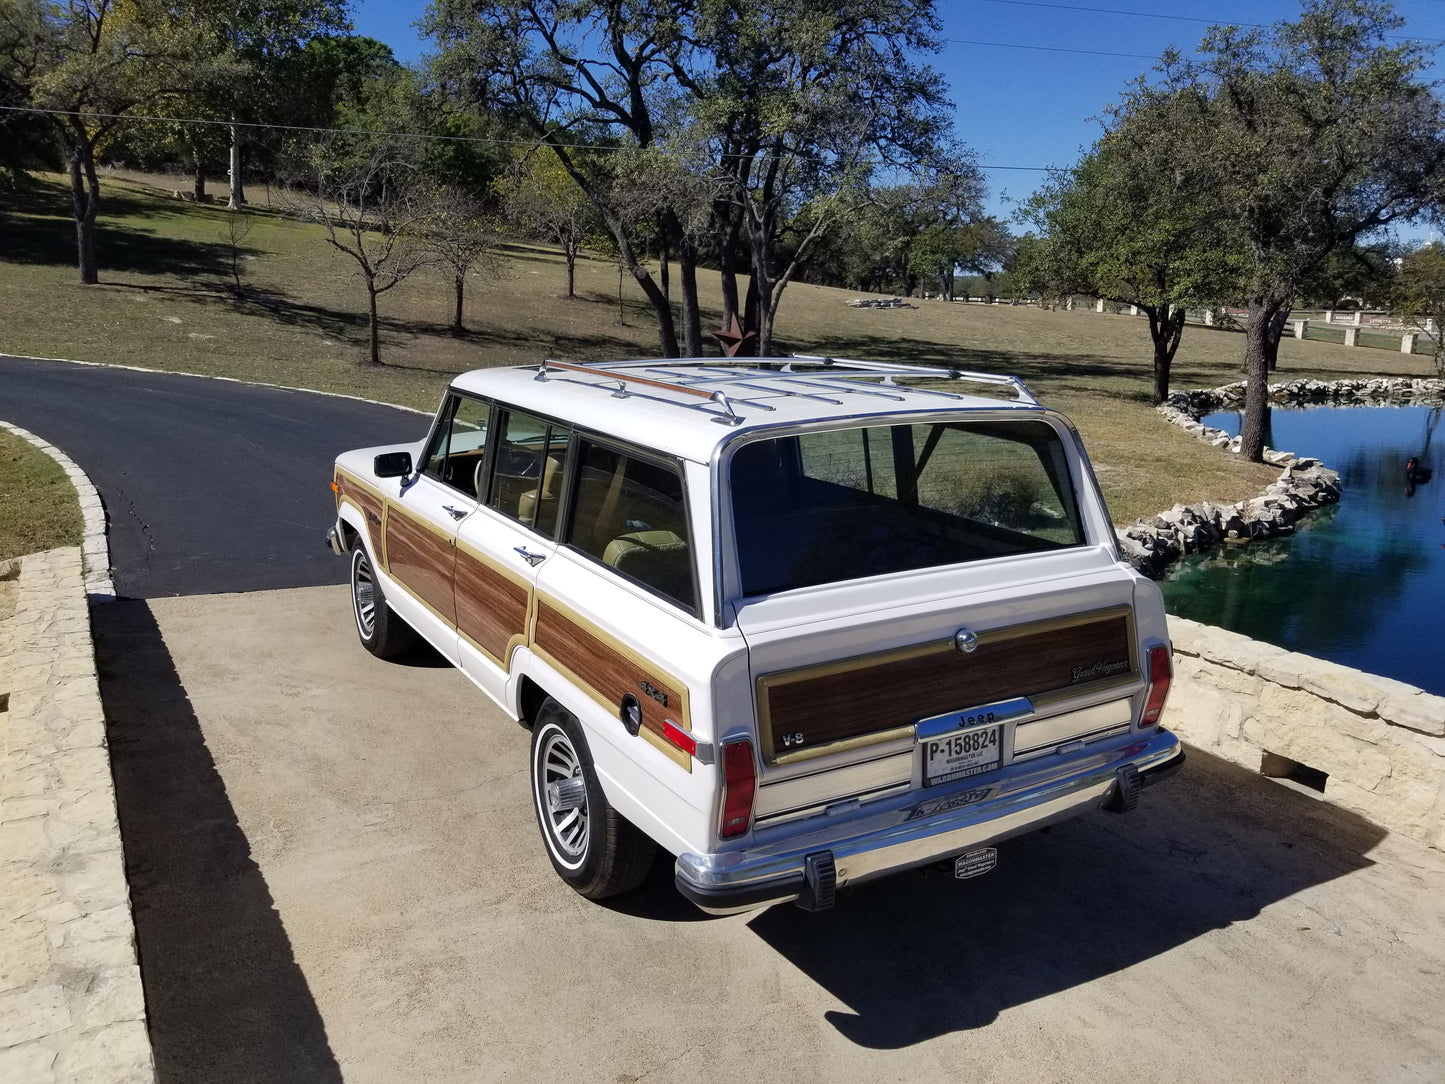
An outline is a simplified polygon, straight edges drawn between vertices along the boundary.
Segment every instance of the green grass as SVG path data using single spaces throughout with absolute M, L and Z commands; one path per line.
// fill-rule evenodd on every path
M 47 177 L 0 212 L 0 351 L 127 364 L 341 392 L 430 409 L 452 375 L 471 368 L 535 362 L 542 357 L 600 359 L 657 354 L 653 316 L 634 283 L 605 258 L 578 262 L 578 299 L 564 299 L 565 269 L 559 253 L 531 245 L 508 246 L 505 276 L 469 283 L 465 335 L 449 334 L 451 290 L 441 276 L 419 275 L 383 297 L 382 367 L 365 365 L 365 298 L 351 261 L 325 244 L 318 228 L 290 220 L 267 192 L 244 242 L 243 297 L 227 289 L 231 251 L 222 207 L 181 202 L 163 179 L 113 175 L 103 179 L 99 286 L 78 286 L 68 193 L 59 178 Z M 1149 406 L 1150 344 L 1142 317 L 921 301 L 909 310 L 864 310 L 847 307 L 849 292 L 795 283 L 787 289 L 778 318 L 778 349 L 893 361 L 933 362 L 1021 375 L 1043 402 L 1067 412 L 1083 433 L 1116 521 L 1125 523 L 1184 501 L 1231 502 L 1256 493 L 1278 472 L 1211 449 L 1163 422 Z M 1287 338 L 1282 342 L 1279 378 L 1335 379 L 1348 375 L 1432 375 L 1430 359 Z M 1174 367 L 1174 387 L 1207 387 L 1239 379 L 1243 337 L 1238 331 L 1189 327 Z M 719 303 L 717 275 L 703 271 L 698 277 L 704 305 Z M 720 325 L 716 306 L 704 313 L 705 329 Z
M 8 430 L 0 429 L 0 560 L 60 547 L 81 544 L 83 523 L 74 488 L 62 470 L 51 458 Z

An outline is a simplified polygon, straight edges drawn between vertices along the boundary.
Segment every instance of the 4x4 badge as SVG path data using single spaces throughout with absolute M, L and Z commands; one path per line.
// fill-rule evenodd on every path
M 663 706 L 668 706 L 669 699 L 667 694 L 646 680 L 643 680 L 638 683 L 641 690 L 647 695 L 655 700 Z

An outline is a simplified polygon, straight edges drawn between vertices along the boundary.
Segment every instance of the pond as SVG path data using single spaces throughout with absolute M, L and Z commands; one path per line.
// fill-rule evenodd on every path
M 1443 411 L 1435 406 L 1273 408 L 1268 445 L 1319 459 L 1340 473 L 1343 492 L 1341 503 L 1306 515 L 1293 535 L 1245 545 L 1224 545 L 1176 563 L 1162 583 L 1168 612 L 1445 695 L 1445 451 L 1433 439 Z M 1237 435 L 1242 414 L 1223 411 L 1204 418 L 1204 423 Z M 1412 487 L 1406 481 L 1406 462 L 1413 456 L 1436 477 Z

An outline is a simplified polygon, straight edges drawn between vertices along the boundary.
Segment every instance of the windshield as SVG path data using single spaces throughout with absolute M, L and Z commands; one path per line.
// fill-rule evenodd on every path
M 1062 441 L 1047 422 L 1032 420 L 915 423 L 815 432 L 750 442 L 733 453 L 729 475 L 740 572 L 745 597 L 894 572 L 1081 545 L 1084 538 Z

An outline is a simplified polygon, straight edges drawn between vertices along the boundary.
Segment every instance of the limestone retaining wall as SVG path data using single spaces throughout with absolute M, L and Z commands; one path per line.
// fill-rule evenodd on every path
M 1387 828 L 1439 848 L 1445 848 L 1445 699 L 1405 684 L 1265 644 L 1225 630 L 1171 617 L 1175 677 L 1163 723 L 1187 742 L 1258 772 L 1294 780 L 1323 793 L 1324 798 Z

